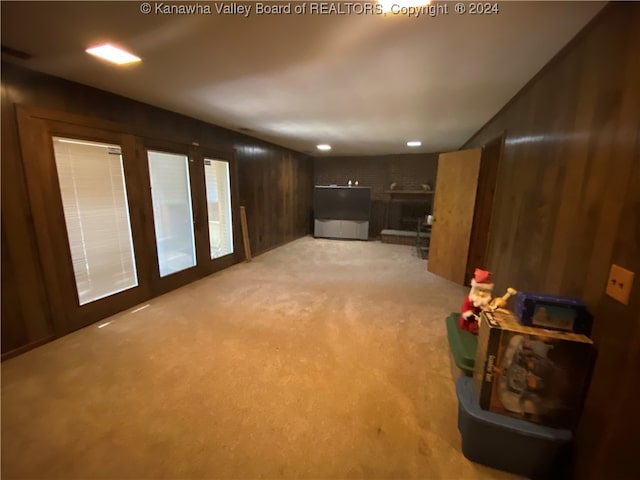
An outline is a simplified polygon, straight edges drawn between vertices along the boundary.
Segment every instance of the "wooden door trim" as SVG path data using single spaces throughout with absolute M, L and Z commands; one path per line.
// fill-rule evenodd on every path
M 485 261 L 487 261 L 489 253 L 489 248 L 492 244 L 492 238 L 491 234 L 495 219 L 494 213 L 500 186 L 500 176 L 502 159 L 505 149 L 505 144 L 507 136 L 506 130 L 503 130 L 497 137 L 485 143 L 484 148 L 493 144 L 494 143 L 500 143 L 500 152 L 497 161 L 496 172 L 493 196 L 491 204 L 491 215 L 489 220 L 488 229 L 487 246 L 484 253 Z
M 137 137 L 146 144 L 155 145 L 186 145 L 190 147 L 203 148 L 226 154 L 234 154 L 234 148 L 226 144 L 210 143 L 194 137 L 186 137 L 176 133 L 165 135 L 162 140 L 157 137 L 157 133 L 131 123 L 124 123 L 87 115 L 72 113 L 60 110 L 24 104 L 16 104 L 16 111 L 36 119 L 49 120 L 72 125 L 88 127 L 118 133 L 128 134 Z M 184 118 L 195 122 L 199 122 L 212 128 L 221 128 L 200 120 L 185 116 Z
M 60 287 L 62 283 L 57 275 L 56 257 L 53 246 L 53 240 L 54 236 L 50 231 L 49 219 L 47 213 L 48 200 L 45 195 L 40 173 L 40 159 L 43 153 L 37 146 L 42 143 L 46 127 L 43 120 L 31 116 L 24 110 L 16 109 L 19 138 L 25 173 L 25 180 L 30 203 L 36 241 L 41 262 L 45 288 L 51 307 L 51 317 L 54 334 L 60 335 L 70 330 Z
M 69 125 L 99 129 L 116 133 L 127 133 L 131 134 L 131 129 L 124 124 L 99 118 L 46 108 L 21 104 L 17 104 L 16 108 L 19 114 L 25 115 L 31 118 L 69 124 Z
M 483 145 L 480 162 L 480 169 L 477 188 L 473 222 L 471 234 L 465 277 L 465 281 L 472 279 L 474 268 L 489 269 L 488 262 L 488 250 L 491 243 L 491 225 L 494 217 L 493 212 L 496 200 L 496 190 L 498 183 L 499 168 L 504 146 L 505 136 L 504 132 Z M 497 158 L 490 157 L 488 153 L 491 147 L 499 147 Z

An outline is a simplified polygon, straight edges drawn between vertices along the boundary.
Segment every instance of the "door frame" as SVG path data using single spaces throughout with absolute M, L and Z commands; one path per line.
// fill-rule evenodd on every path
M 491 242 L 491 233 L 496 195 L 496 190 L 498 186 L 498 175 L 506 136 L 504 132 L 498 136 L 488 141 L 482 145 L 482 149 L 475 208 L 465 278 L 467 282 L 472 278 L 474 269 L 478 267 L 489 271 L 488 258 L 488 253 Z

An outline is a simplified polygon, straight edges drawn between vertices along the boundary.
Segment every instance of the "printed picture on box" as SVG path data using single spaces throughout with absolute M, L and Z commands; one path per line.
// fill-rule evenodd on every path
M 532 323 L 534 326 L 558 329 L 569 331 L 573 330 L 576 313 L 575 310 L 558 306 L 540 304 L 536 305 L 532 319 Z
M 582 382 L 580 377 L 584 377 L 583 366 L 575 364 L 572 359 L 575 349 L 583 346 L 541 336 L 509 332 L 503 335 L 495 368 L 496 378 L 490 409 L 499 413 L 504 413 L 539 423 L 561 424 L 568 418 L 567 413 L 580 407 Z

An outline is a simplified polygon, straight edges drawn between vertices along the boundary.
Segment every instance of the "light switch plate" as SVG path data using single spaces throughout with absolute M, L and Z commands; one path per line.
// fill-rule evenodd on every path
M 615 264 L 612 264 L 606 289 L 606 294 L 618 301 L 628 306 L 628 303 L 634 278 L 634 273 Z

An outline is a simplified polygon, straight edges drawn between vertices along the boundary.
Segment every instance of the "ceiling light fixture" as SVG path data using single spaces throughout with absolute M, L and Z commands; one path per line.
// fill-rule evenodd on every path
M 431 3 L 430 0 L 378 0 L 378 2 L 382 7 L 383 13 L 388 13 L 390 12 L 395 14 L 403 12 L 406 9 L 429 5 Z
M 319 144 L 318 146 L 317 144 L 317 149 L 323 151 L 327 151 L 331 150 L 331 146 L 327 144 Z
M 116 64 L 121 65 L 138 62 L 140 62 L 141 58 L 114 46 L 109 44 L 100 45 L 88 48 L 85 51 L 90 54 Z
M 422 145 L 421 141 L 408 141 L 407 144 L 408 147 L 419 147 Z

